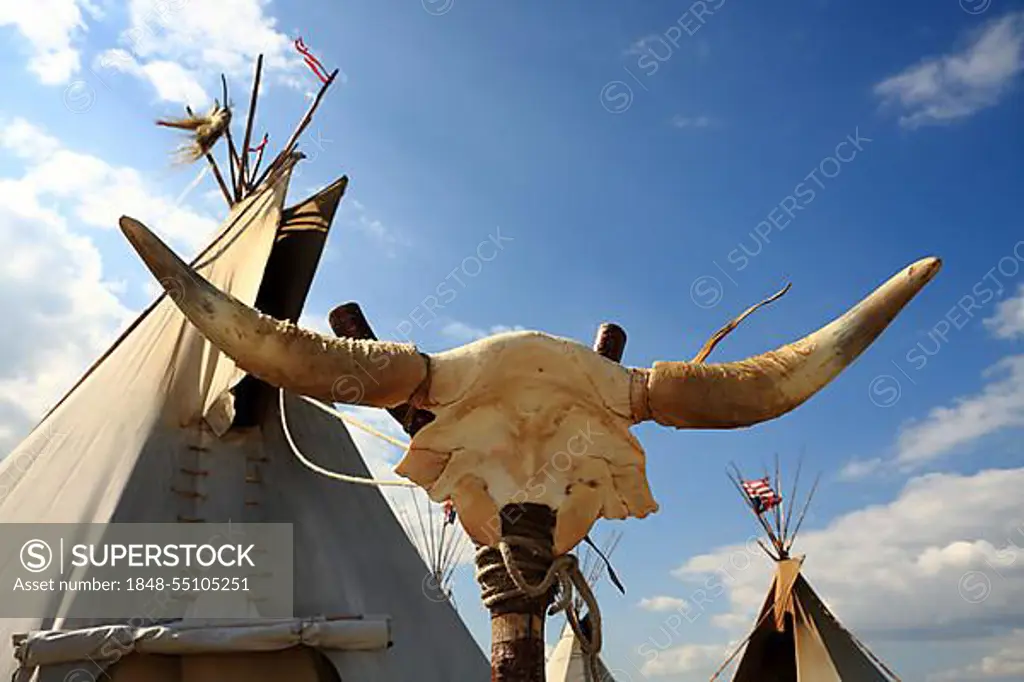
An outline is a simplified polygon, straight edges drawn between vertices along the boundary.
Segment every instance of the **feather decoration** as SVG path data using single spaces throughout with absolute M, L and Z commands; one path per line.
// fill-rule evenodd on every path
M 227 130 L 231 120 L 231 110 L 215 102 L 214 106 L 209 113 L 202 115 L 193 114 L 190 109 L 187 116 L 180 118 L 158 120 L 156 125 L 184 130 L 191 132 L 191 139 L 179 148 L 178 153 L 179 160 L 184 163 L 191 163 L 207 155 Z

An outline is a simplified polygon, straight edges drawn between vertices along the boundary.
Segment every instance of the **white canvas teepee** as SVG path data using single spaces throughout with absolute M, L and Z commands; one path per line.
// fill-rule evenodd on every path
M 0 480 L 7 486 L 0 502 L 0 523 L 233 522 L 292 523 L 294 550 L 294 619 L 131 623 L 65 618 L 0 619 L 0 679 L 86 681 L 108 676 L 117 682 L 373 680 L 377 682 L 486 680 L 490 666 L 451 605 L 424 593 L 425 566 L 378 489 L 334 482 L 305 468 L 294 456 L 282 430 L 275 390 L 243 372 L 204 339 L 164 294 L 142 314 L 0 466 Z M 219 288 L 279 319 L 298 320 L 347 178 L 288 209 L 282 208 L 296 155 L 288 153 L 261 182 L 242 194 L 211 244 L 196 258 L 197 269 Z M 286 399 L 290 437 L 322 467 L 366 478 L 370 473 L 342 423 L 303 399 Z M 72 613 L 74 593 L 56 593 L 59 614 Z
M 899 682 L 898 678 L 849 631 L 843 627 L 818 596 L 801 573 L 804 557 L 790 557 L 790 550 L 815 488 L 812 488 L 792 532 L 789 525 L 796 489 L 795 485 L 789 501 L 789 514 L 783 513 L 782 498 L 775 492 L 782 489 L 777 473 L 774 490 L 769 477 L 756 481 L 743 481 L 738 472 L 733 482 L 740 488 L 766 533 L 769 543 L 760 545 L 776 563 L 775 575 L 753 630 L 745 641 L 745 649 L 732 678 L 734 682 Z M 718 679 L 721 669 L 711 680 Z M 764 500 L 772 501 L 766 507 Z
M 546 682 L 617 682 L 598 655 L 596 665 L 597 680 L 593 675 L 581 643 L 569 622 L 565 623 L 560 638 L 548 658 L 545 667 Z M 621 538 L 621 533 L 612 533 L 606 541 L 603 551 L 600 556 L 596 550 L 589 547 L 584 551 L 581 563 L 581 569 L 589 585 L 593 588 L 599 580 L 605 568 L 606 557 L 612 553 Z M 588 636 L 591 629 L 589 612 L 580 621 L 584 636 Z M 573 605 L 578 613 L 584 605 L 578 594 Z
M 545 668 L 546 682 L 616 682 L 612 674 L 599 658 L 597 663 L 598 671 L 598 679 L 593 679 L 579 640 L 570 625 L 566 622 L 559 640 L 547 661 Z

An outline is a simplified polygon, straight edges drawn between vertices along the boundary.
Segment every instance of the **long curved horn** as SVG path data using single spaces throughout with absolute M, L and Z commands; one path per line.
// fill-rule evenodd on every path
M 121 229 L 161 284 L 185 315 L 211 343 L 234 360 L 239 367 L 272 385 L 303 394 L 335 402 L 380 407 L 392 407 L 408 401 L 427 376 L 428 359 L 408 344 L 333 338 L 317 334 L 262 314 L 216 288 L 182 261 L 142 223 L 126 216 L 120 219 Z
M 776 418 L 796 408 L 824 387 L 859 356 L 881 333 L 902 309 L 941 269 L 941 259 L 930 257 L 915 262 L 893 277 L 845 314 L 811 335 L 775 350 L 741 361 L 716 364 L 698 364 L 687 362 L 656 362 L 652 369 L 634 369 L 633 411 L 638 421 L 653 420 L 662 425 L 680 428 L 734 428 L 748 426 Z

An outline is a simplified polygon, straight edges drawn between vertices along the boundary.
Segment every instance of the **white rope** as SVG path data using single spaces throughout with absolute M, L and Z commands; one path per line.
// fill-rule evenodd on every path
M 285 407 L 285 393 L 283 389 L 279 389 L 279 411 L 283 433 L 293 453 L 301 463 L 311 470 L 328 478 L 349 483 L 379 487 L 390 486 L 411 488 L 420 487 L 411 481 L 399 480 L 388 480 L 368 478 L 353 476 L 329 470 L 316 464 L 305 457 L 294 441 L 287 422 Z M 342 414 L 315 400 L 301 395 L 300 398 L 329 414 L 344 421 L 348 421 Z M 368 427 L 364 429 L 369 431 Z

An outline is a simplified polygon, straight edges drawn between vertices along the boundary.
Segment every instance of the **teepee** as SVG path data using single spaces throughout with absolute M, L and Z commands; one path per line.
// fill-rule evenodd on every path
M 304 466 L 292 452 L 300 448 L 323 467 L 360 477 L 370 474 L 346 429 L 323 405 L 282 394 L 243 372 L 199 334 L 165 293 L 146 309 L 0 465 L 0 523 L 293 523 L 293 618 L 259 619 L 259 603 L 247 605 L 252 617 L 230 620 L 196 620 L 186 608 L 178 617 L 124 622 L 84 617 L 78 592 L 53 592 L 59 616 L 0 619 L 0 678 L 5 679 L 151 681 L 330 681 L 429 682 L 487 680 L 488 662 L 451 605 L 424 590 L 425 566 L 378 488 L 335 483 Z M 259 174 L 262 146 L 252 167 L 247 161 L 262 60 L 258 61 L 241 156 L 235 151 L 223 111 L 173 123 L 196 136 L 188 154 L 208 161 L 231 208 L 217 235 L 193 262 L 200 273 L 233 296 L 279 319 L 299 319 L 333 218 L 347 185 L 346 176 L 287 208 L 284 202 L 293 168 L 303 155 L 295 150 L 298 138 L 337 73 L 331 74 L 282 151 Z M 230 173 L 221 174 L 209 150 L 221 135 L 228 140 Z M 0 556 L 0 569 L 19 557 Z
M 769 544 L 757 541 L 776 564 L 775 575 L 753 630 L 745 641 L 746 646 L 731 682 L 900 682 L 898 678 L 849 631 L 845 629 L 822 601 L 801 572 L 805 556 L 791 557 L 790 551 L 817 485 L 817 480 L 807 497 L 794 527 L 789 527 L 799 475 L 798 469 L 788 506 L 784 511 L 777 462 L 774 485 L 770 476 L 753 480 L 743 479 L 737 469 L 732 479 L 766 533 Z M 738 653 L 739 648 L 711 679 L 715 680 Z
M 570 623 L 566 621 L 559 640 L 547 660 L 545 667 L 546 682 L 617 682 L 599 656 L 596 661 L 596 680 L 591 671 L 586 654 L 580 641 Z M 611 554 L 621 538 L 621 532 L 611 533 L 602 554 L 588 546 L 583 552 L 581 567 L 584 575 L 591 586 L 595 586 L 603 573 L 605 557 Z M 587 613 L 579 622 L 585 637 L 589 637 L 591 630 L 591 614 Z M 578 614 L 585 604 L 577 594 L 573 606 Z

